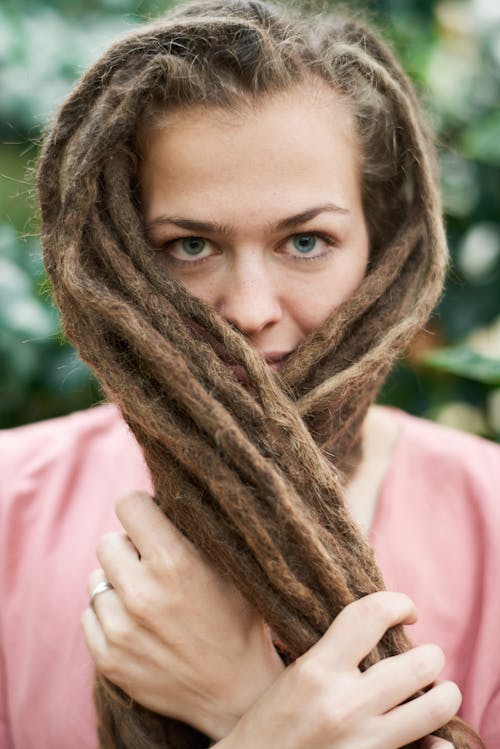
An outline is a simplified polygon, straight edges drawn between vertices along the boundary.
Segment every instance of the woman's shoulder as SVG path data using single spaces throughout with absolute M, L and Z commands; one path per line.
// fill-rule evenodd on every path
M 498 456 L 500 452 L 500 445 L 480 436 L 459 430 L 429 419 L 410 414 L 398 408 L 386 407 L 379 407 L 399 423 L 405 436 L 427 451 L 442 453 L 458 449 L 472 449 L 474 453 L 478 451 L 490 457 Z
M 373 536 L 391 537 L 391 544 L 398 546 L 402 543 L 412 545 L 412 538 L 422 550 L 449 549 L 450 559 L 455 558 L 459 548 L 461 556 L 479 559 L 479 555 L 494 555 L 500 563 L 500 446 L 488 440 L 390 408 L 390 416 L 399 424 L 399 434 L 380 491 L 377 510 L 371 531 Z
M 2 478 L 0 489 L 1 510 L 35 503 L 48 511 L 64 503 L 70 497 L 84 496 L 91 488 L 93 493 L 112 490 L 113 486 L 117 487 L 112 496 L 135 482 L 141 485 L 148 479 L 142 453 L 133 435 L 116 407 L 112 405 L 102 405 L 64 416 L 0 431 L 0 474 Z
M 469 434 L 393 409 L 388 409 L 389 416 L 398 423 L 399 433 L 380 490 L 374 519 L 370 532 L 372 541 L 383 540 L 384 549 L 378 548 L 381 554 L 399 555 L 401 548 L 443 562 L 446 555 L 451 566 L 458 570 L 457 553 L 472 565 L 495 559 L 500 564 L 500 446 L 483 438 Z
M 402 482 L 429 497 L 429 503 L 435 508 L 441 505 L 450 512 L 459 512 L 473 522 L 477 532 L 482 528 L 486 536 L 494 528 L 500 534 L 500 446 L 486 439 L 398 411 L 395 416 L 401 423 L 401 437 L 394 456 L 394 467 L 393 480 L 398 484 Z
M 424 483 L 434 490 L 459 490 L 466 495 L 474 495 L 483 499 L 496 498 L 495 504 L 500 512 L 500 445 L 478 436 L 460 431 L 429 420 L 411 415 L 397 409 L 387 409 L 400 426 L 400 435 L 394 450 L 387 478 L 389 482 L 394 480 Z

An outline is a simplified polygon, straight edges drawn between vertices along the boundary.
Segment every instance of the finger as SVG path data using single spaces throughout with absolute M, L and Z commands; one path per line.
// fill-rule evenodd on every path
M 142 642 L 142 630 L 130 615 L 121 599 L 115 590 L 108 590 L 106 594 L 98 595 L 94 600 L 93 608 L 89 608 L 94 616 L 90 618 L 87 614 L 88 626 L 88 631 L 96 633 L 94 639 L 99 646 L 101 654 L 106 649 L 113 646 L 129 653 L 141 652 Z M 89 588 L 96 584 L 104 579 L 103 570 L 96 570 L 89 576 Z
M 364 672 L 362 678 L 371 695 L 370 702 L 376 714 L 382 714 L 393 708 L 436 680 L 445 665 L 445 657 L 443 651 L 436 645 L 431 643 L 416 647 L 404 653 L 383 659 Z
M 421 740 L 421 749 L 454 749 L 453 744 L 449 741 L 440 738 L 435 736 L 429 736 Z
M 414 623 L 418 617 L 415 605 L 407 595 L 398 592 L 380 591 L 364 597 L 345 607 L 336 618 L 323 637 L 308 652 L 320 651 L 321 656 L 339 668 L 354 668 L 372 651 L 389 628 L 402 623 Z
M 99 568 L 92 571 L 89 576 L 87 583 L 87 591 L 90 596 L 97 585 L 102 582 L 106 582 L 106 578 L 103 569 Z
M 93 601 L 90 607 L 104 632 L 105 636 L 108 623 L 113 622 L 117 619 L 124 617 L 126 614 L 124 607 L 117 593 L 113 588 L 108 590 L 96 596 Z M 96 585 L 107 580 L 103 569 L 93 570 L 89 577 L 88 588 L 90 593 L 94 590 Z
M 96 615 L 90 607 L 86 608 L 81 617 L 81 624 L 87 647 L 96 666 L 100 667 L 104 661 L 104 657 L 107 647 L 105 635 L 100 625 Z
M 143 571 L 137 550 L 124 531 L 119 531 L 106 534 L 99 540 L 96 551 L 97 557 L 102 567 L 103 577 L 108 580 L 122 596 L 126 585 L 139 584 L 142 577 Z
M 133 492 L 120 497 L 117 501 L 115 507 L 116 514 L 133 543 L 142 557 L 148 557 L 154 555 L 158 549 L 164 550 L 168 549 L 172 554 L 180 546 L 187 545 L 192 546 L 188 540 L 184 537 L 164 514 L 154 501 L 152 497 L 144 492 Z
M 118 676 L 124 661 L 129 669 L 136 663 L 133 659 L 137 656 L 137 652 L 131 648 L 124 649 L 121 642 L 115 642 L 110 639 L 95 613 L 92 609 L 86 608 L 81 617 L 81 624 L 86 644 L 96 668 L 114 682 L 118 684 Z M 133 644 L 133 638 L 128 637 L 127 644 Z
M 395 708 L 377 719 L 380 723 L 383 735 L 388 737 L 388 745 L 400 747 L 428 735 L 442 727 L 455 715 L 461 704 L 461 693 L 455 682 L 443 681 L 432 688 L 423 695 Z
M 95 569 L 89 576 L 87 584 L 87 589 L 89 597 L 89 605 L 92 609 L 95 607 L 97 599 L 102 595 L 112 590 L 112 584 L 107 579 L 103 569 Z

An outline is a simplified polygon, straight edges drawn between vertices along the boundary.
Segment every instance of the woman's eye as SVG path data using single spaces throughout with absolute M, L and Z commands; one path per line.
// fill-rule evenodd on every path
M 213 249 L 210 242 L 203 238 L 199 237 L 185 237 L 179 239 L 170 241 L 166 243 L 165 247 L 168 251 L 170 257 L 181 262 L 192 262 L 198 259 L 203 259 L 212 255 Z
M 212 242 L 202 237 L 190 236 L 167 241 L 163 244 L 161 249 L 166 252 L 166 257 L 173 262 L 186 265 L 205 260 L 218 253 Z M 316 233 L 301 233 L 290 236 L 284 243 L 284 253 L 294 259 L 312 260 L 324 257 L 331 253 L 332 247 L 336 244 L 335 240 L 331 237 Z
M 292 236 L 286 243 L 286 250 L 295 257 L 311 258 L 322 257 L 330 252 L 329 248 L 335 244 L 333 238 L 326 237 L 315 233 L 300 233 Z

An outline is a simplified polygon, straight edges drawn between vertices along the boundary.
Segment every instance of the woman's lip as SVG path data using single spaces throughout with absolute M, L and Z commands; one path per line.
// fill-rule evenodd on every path
M 270 352 L 258 352 L 265 360 L 268 364 L 277 363 L 282 361 L 292 353 L 289 351 L 272 351 Z
M 271 369 L 276 372 L 280 371 L 283 367 L 287 359 L 292 352 L 270 352 L 263 354 L 263 356 L 266 362 Z
M 283 367 L 285 362 L 284 359 L 272 362 L 268 362 L 268 366 L 274 371 L 276 372 L 280 371 Z

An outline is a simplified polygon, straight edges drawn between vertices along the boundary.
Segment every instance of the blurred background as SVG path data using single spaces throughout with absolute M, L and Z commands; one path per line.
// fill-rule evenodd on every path
M 445 213 L 452 259 L 446 292 L 435 315 L 404 360 L 397 365 L 379 399 L 411 412 L 500 441 L 500 12 L 499 0 L 385 0 L 356 4 L 367 11 L 396 50 L 420 92 L 439 140 Z M 162 12 L 169 2 L 118 0 L 0 0 L 0 427 L 15 426 L 87 407 L 103 399 L 96 382 L 60 333 L 57 314 L 51 303 L 40 255 L 33 185 L 33 170 L 44 125 L 80 74 L 114 39 Z

